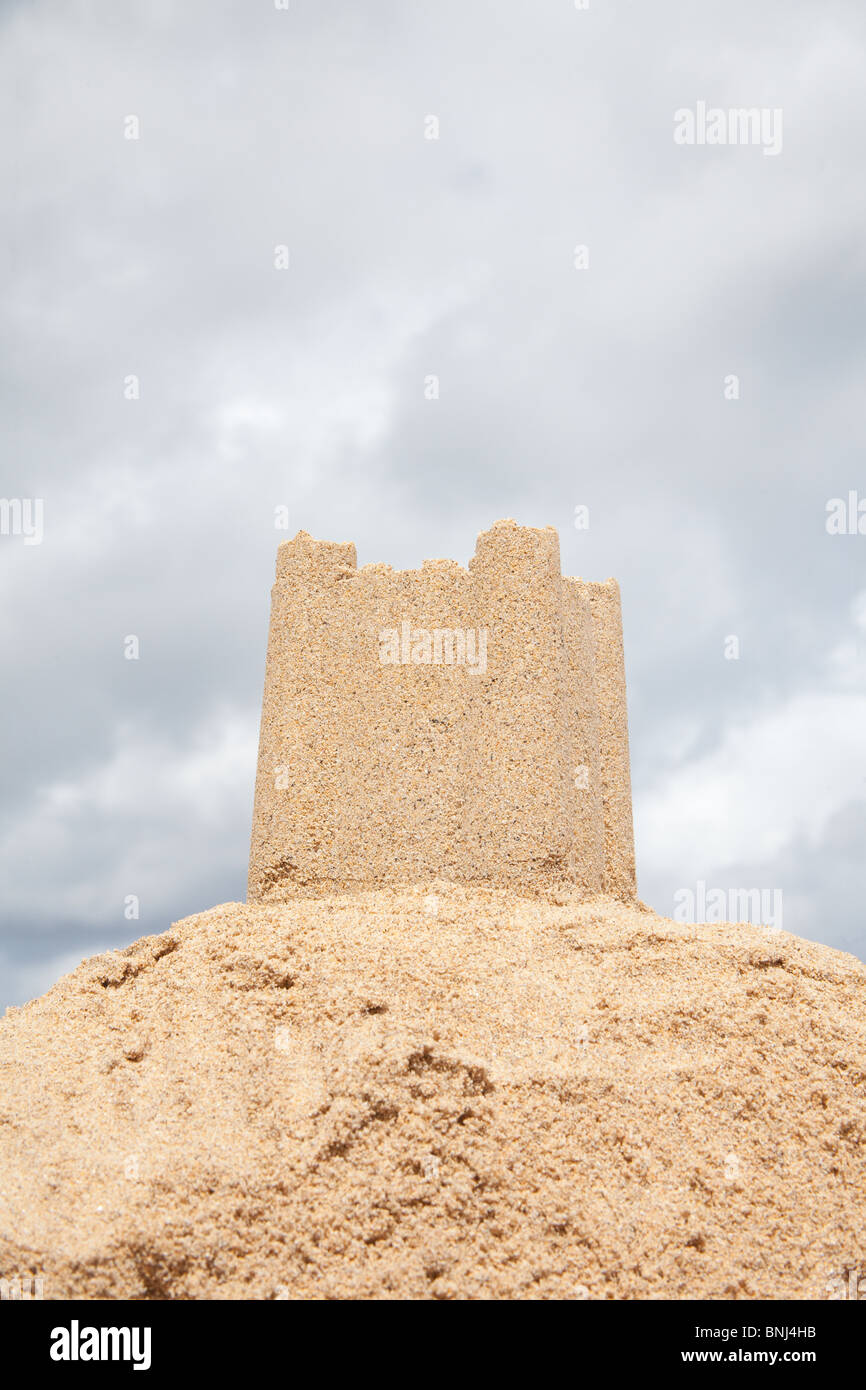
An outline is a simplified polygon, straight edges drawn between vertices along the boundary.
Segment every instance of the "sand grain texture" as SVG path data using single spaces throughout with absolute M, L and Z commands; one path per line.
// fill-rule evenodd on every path
M 439 877 L 523 889 L 569 881 L 589 898 L 602 891 L 624 900 L 636 894 L 620 587 L 614 579 L 596 583 L 561 576 L 559 538 L 553 527 L 532 528 L 504 519 L 480 534 L 468 569 L 448 559 L 426 560 L 419 570 L 394 571 L 387 563 L 356 567 L 355 546 L 315 540 L 304 531 L 279 546 L 272 598 L 248 880 L 248 900 L 270 903 L 290 899 L 298 886 L 375 887 Z
M 46 1297 L 121 1298 L 822 1298 L 833 1273 L 861 1256 L 866 1217 L 863 1142 L 866 1131 L 866 969 L 850 956 L 759 927 L 677 925 L 641 908 L 566 890 L 536 897 L 443 883 L 294 899 L 273 906 L 226 904 L 118 952 L 94 958 L 0 1024 L 0 1273 L 42 1273 Z

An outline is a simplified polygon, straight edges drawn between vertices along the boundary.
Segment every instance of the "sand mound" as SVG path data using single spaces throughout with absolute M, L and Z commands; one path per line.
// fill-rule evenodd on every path
M 682 927 L 637 907 L 561 895 L 535 898 L 443 886 L 298 899 L 272 908 L 225 904 L 122 951 L 94 958 L 0 1024 L 0 1274 L 42 1273 L 46 1298 L 476 1298 L 826 1297 L 827 1280 L 861 1255 L 866 1206 L 862 1141 L 866 1132 L 866 967 L 839 952 L 753 926 Z

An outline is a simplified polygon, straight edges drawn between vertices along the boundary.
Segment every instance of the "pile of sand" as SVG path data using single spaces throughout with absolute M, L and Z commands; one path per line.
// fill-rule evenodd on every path
M 272 908 L 226 904 L 122 951 L 94 958 L 0 1024 L 0 1274 L 42 1274 L 48 1298 L 654 1298 L 825 1297 L 828 1279 L 861 1256 L 866 1204 L 862 1142 L 866 1129 L 866 967 L 842 953 L 755 926 L 682 926 L 636 906 L 552 894 L 543 898 L 436 885 L 295 900 Z

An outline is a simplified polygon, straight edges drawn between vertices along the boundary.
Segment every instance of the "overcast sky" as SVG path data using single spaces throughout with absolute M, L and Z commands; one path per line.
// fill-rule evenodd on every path
M 640 896 L 669 916 L 680 888 L 782 889 L 785 929 L 866 957 L 866 535 L 828 532 L 828 501 L 866 496 L 863 444 L 864 290 L 866 283 L 866 11 L 861 0 L 589 0 L 435 0 L 287 0 L 101 0 L 6 2 L 0 6 L 3 195 L 12 256 L 3 256 L 2 498 L 44 500 L 43 543 L 27 545 L 11 519 L 0 537 L 0 976 L 0 1005 L 36 995 L 87 954 L 136 939 L 222 901 L 244 899 L 269 601 L 281 505 L 295 530 L 357 544 L 359 560 L 413 568 L 432 555 L 468 561 L 478 532 L 500 517 L 559 528 L 564 572 L 621 581 Z M 776 143 L 676 143 L 676 114 L 700 107 L 774 112 Z M 140 920 L 124 918 L 127 896 L 140 898 Z M 575 506 L 589 507 L 589 529 L 574 528 Z M 124 659 L 127 636 L 139 638 L 140 659 Z

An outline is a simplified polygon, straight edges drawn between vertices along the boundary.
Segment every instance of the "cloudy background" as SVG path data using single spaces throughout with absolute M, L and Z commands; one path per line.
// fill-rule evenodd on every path
M 862 883 L 866 832 L 866 536 L 827 534 L 827 500 L 866 490 L 862 430 L 866 264 L 866 17 L 861 0 L 631 0 L 495 0 L 326 0 L 183 0 L 7 3 L 0 8 L 3 191 L 11 254 L 3 258 L 2 497 L 45 499 L 44 543 L 0 534 L 0 1005 L 34 996 L 82 958 L 244 893 L 255 761 L 278 507 L 287 507 L 291 529 L 358 543 L 359 559 L 415 568 L 428 555 L 469 560 L 477 532 L 501 516 L 559 528 L 564 571 L 622 583 L 640 896 L 667 914 L 680 887 L 782 888 L 785 928 L 866 957 Z M 673 112 L 698 103 L 783 109 L 783 150 L 675 145 Z M 127 635 L 139 637 L 140 660 L 123 659 Z M 129 894 L 140 897 L 140 920 L 124 919 Z M 740 660 L 724 659 L 728 636 L 739 637 Z M 572 524 L 579 504 L 589 506 L 589 530 Z M 740 399 L 725 399 L 727 376 L 739 376 Z M 575 246 L 588 246 L 589 268 L 575 269 Z M 128 376 L 140 378 L 140 399 L 124 398 Z M 439 399 L 424 397 L 428 375 L 440 378 Z M 289 269 L 274 268 L 279 245 L 289 246 Z

